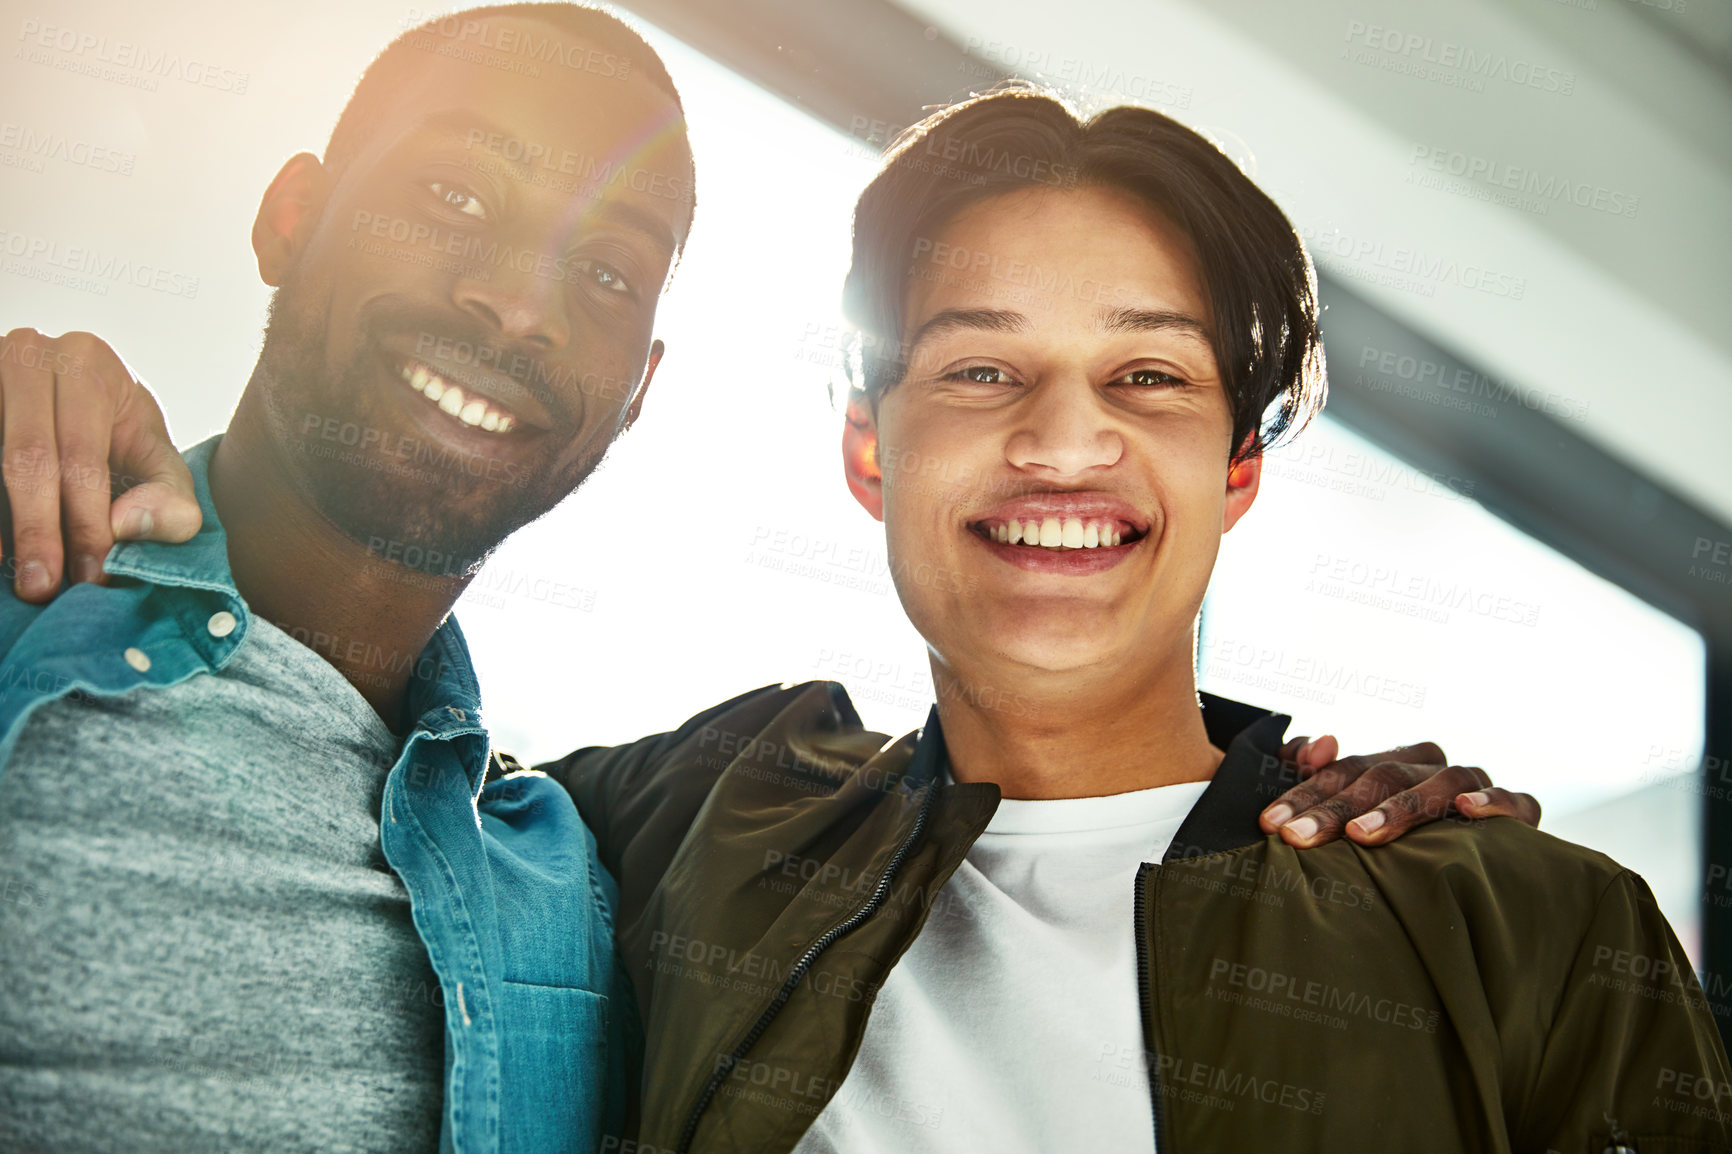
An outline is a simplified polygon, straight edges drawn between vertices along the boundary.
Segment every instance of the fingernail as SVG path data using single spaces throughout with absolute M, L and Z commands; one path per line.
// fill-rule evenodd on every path
M 77 582 L 94 583 L 100 580 L 102 573 L 102 567 L 100 559 L 90 554 L 81 554 L 76 559 L 74 565 Z
M 1463 801 L 1475 807 L 1480 807 L 1489 804 L 1489 798 L 1487 794 L 1483 792 L 1472 792 L 1461 795 L 1458 800 Z
M 1316 819 L 1309 817 L 1301 817 L 1285 827 L 1290 832 L 1301 840 L 1307 840 L 1316 834 L 1318 827 Z
M 1267 810 L 1265 815 L 1270 823 L 1278 828 L 1290 820 L 1293 816 L 1292 806 L 1282 803 L 1272 806 Z
M 39 595 L 48 592 L 51 586 L 48 571 L 43 563 L 36 561 L 24 562 L 18 571 L 17 586 L 20 595 L 26 597 Z
M 137 508 L 127 515 L 116 536 L 132 539 L 148 536 L 154 526 L 154 517 L 148 508 Z
M 1351 824 L 1358 827 L 1359 831 L 1364 834 L 1373 833 L 1386 824 L 1386 816 L 1381 810 L 1373 810 L 1355 819 Z

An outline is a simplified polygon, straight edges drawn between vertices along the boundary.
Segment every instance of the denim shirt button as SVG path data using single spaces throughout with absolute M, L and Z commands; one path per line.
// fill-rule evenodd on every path
M 123 654 L 124 659 L 129 666 L 139 673 L 147 673 L 151 667 L 151 659 L 144 651 L 136 647 L 128 647 Z
M 231 634 L 237 626 L 237 620 L 233 614 L 225 610 L 212 614 L 207 623 L 207 629 L 210 635 L 215 638 L 224 638 Z

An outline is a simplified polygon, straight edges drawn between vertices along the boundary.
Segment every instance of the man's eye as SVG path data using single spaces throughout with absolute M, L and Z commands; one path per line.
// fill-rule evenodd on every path
M 483 205 L 478 199 L 460 189 L 437 182 L 432 182 L 427 186 L 441 202 L 466 215 L 483 220 L 487 219 L 487 214 Z
M 951 379 L 983 384 L 1009 384 L 1011 380 L 1003 369 L 989 365 L 976 365 L 963 368 L 948 375 Z
M 599 261 L 584 259 L 573 263 L 572 268 L 580 274 L 589 278 L 600 287 L 610 292 L 626 294 L 632 290 L 622 274 L 615 268 Z
M 1117 379 L 1118 381 L 1136 387 L 1167 387 L 1182 386 L 1186 383 L 1183 379 L 1160 370 L 1144 368 L 1132 371 Z

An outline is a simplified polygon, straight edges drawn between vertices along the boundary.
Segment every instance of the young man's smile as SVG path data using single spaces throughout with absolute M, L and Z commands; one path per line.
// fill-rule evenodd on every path
M 1168 220 L 1121 191 L 1086 188 L 1016 190 L 972 204 L 943 226 L 936 242 L 916 251 L 988 254 L 1001 265 L 1062 270 L 1058 285 L 1091 285 L 1090 290 L 1031 293 L 1020 283 L 941 266 L 906 281 L 907 372 L 879 402 L 875 425 L 886 465 L 878 491 L 895 573 L 953 570 L 964 578 L 952 584 L 899 580 L 898 590 L 911 617 L 949 667 L 996 684 L 1015 666 L 1053 670 L 1115 665 L 1131 684 L 1175 656 L 1149 645 L 1151 630 L 1176 652 L 1186 639 L 1157 623 L 1193 620 L 1207 582 L 1220 533 L 1250 504 L 1249 491 L 1228 484 L 1232 418 L 1209 338 L 1211 309 L 1190 243 Z M 935 460 L 960 483 L 932 483 L 921 465 Z
M 1113 494 L 1095 491 L 1055 491 L 1010 499 L 965 524 L 984 546 L 1007 563 L 1031 572 L 1082 575 L 1100 572 L 1122 563 L 1139 544 L 1149 539 L 1153 518 Z

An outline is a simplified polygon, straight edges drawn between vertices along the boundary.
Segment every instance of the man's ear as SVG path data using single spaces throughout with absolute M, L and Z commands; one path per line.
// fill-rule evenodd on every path
M 279 287 L 297 260 L 323 205 L 328 190 L 326 173 L 319 159 L 311 153 L 299 153 L 285 163 L 266 190 L 254 222 L 252 240 L 261 279 L 272 287 Z
M 652 341 L 648 359 L 641 382 L 629 404 L 625 419 L 619 432 L 623 433 L 631 428 L 640 415 L 642 405 L 655 372 L 665 353 L 665 343 L 659 339 Z
M 1263 458 L 1252 435 L 1247 436 L 1240 448 L 1240 452 L 1231 463 L 1228 473 L 1222 532 L 1230 531 L 1238 521 L 1251 507 L 1259 491 Z
M 883 521 L 882 477 L 877 458 L 878 440 L 875 417 L 863 393 L 855 389 L 849 396 L 842 442 L 842 451 L 845 477 L 850 491 L 863 508 L 876 520 Z

